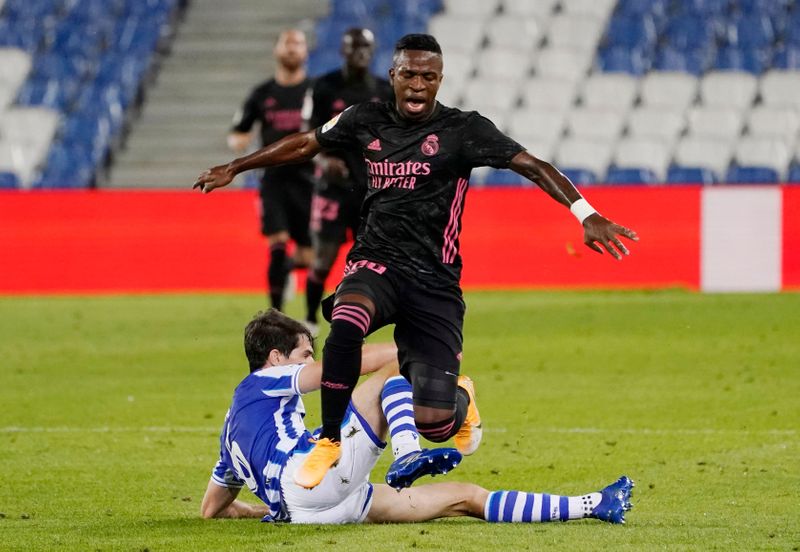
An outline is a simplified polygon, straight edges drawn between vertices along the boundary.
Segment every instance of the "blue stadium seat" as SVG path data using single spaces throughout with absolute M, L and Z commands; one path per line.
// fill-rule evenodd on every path
M 666 46 L 658 50 L 652 68 L 664 71 L 678 71 L 687 72 L 696 75 L 700 75 L 705 72 L 709 65 L 709 50 L 699 49 L 682 51 L 672 47 Z
M 798 17 L 793 17 L 792 22 L 787 27 L 783 38 L 785 43 L 792 46 L 800 46 L 800 15 L 796 16 Z M 800 14 L 800 7 L 796 11 Z
M 67 118 L 60 135 L 62 141 L 77 147 L 83 148 L 90 152 L 93 163 L 98 164 L 104 160 L 109 148 L 111 137 L 111 124 L 106 118 L 98 117 L 74 115 Z
M 727 183 L 736 184 L 748 184 L 777 183 L 779 180 L 779 175 L 774 169 L 766 167 L 744 166 L 738 166 L 734 165 L 728 171 L 725 179 Z
M 487 174 L 485 178 L 485 185 L 488 187 L 511 186 L 519 186 L 531 183 L 525 178 L 513 171 L 505 169 L 492 169 Z
M 667 178 L 667 183 L 674 184 L 713 184 L 715 181 L 713 171 L 706 168 L 692 167 L 673 166 L 668 169 Z
M 574 185 L 588 185 L 597 183 L 599 178 L 590 170 L 565 167 L 559 167 L 559 169 Z
M 0 47 L 15 47 L 33 53 L 38 49 L 42 41 L 42 31 L 40 25 L 28 24 L 24 22 L 8 20 L 0 20 Z
M 760 74 L 769 66 L 768 62 L 771 57 L 771 52 L 767 49 L 744 48 L 733 46 L 729 46 L 719 50 L 713 65 L 714 69 L 747 71 L 756 74 Z
M 83 167 L 67 172 L 53 171 L 48 168 L 35 179 L 32 185 L 32 189 L 84 189 L 93 187 L 95 175 L 93 169 L 89 167 Z
M 724 14 L 730 11 L 734 3 L 733 0 L 690 0 L 678 4 L 683 5 L 686 10 L 692 13 L 700 15 L 705 15 Z
M 16 173 L 10 172 L 0 171 L 0 190 L 16 189 L 20 187 L 19 177 Z
M 32 54 L 32 69 L 16 96 L 21 105 L 46 106 L 60 111 L 64 117 L 57 139 L 70 147 L 55 146 L 35 184 L 40 187 L 86 187 L 93 182 L 96 168 L 107 161 L 112 141 L 122 130 L 126 108 L 137 99 L 154 54 L 161 45 L 162 37 L 169 37 L 177 6 L 186 4 L 183 0 L 0 0 L 0 46 L 21 47 Z M 371 0 L 376 4 L 387 0 Z
M 648 15 L 634 17 L 614 16 L 607 28 L 607 32 L 606 39 L 609 46 L 622 46 L 631 49 L 635 48 L 640 50 L 647 51 L 651 50 L 655 44 L 656 38 L 656 29 L 652 18 Z
M 96 164 L 92 158 L 91 152 L 77 145 L 63 142 L 55 142 L 49 152 L 45 169 L 34 182 L 32 187 L 36 189 L 59 189 L 86 188 L 91 186 L 94 180 Z
M 127 0 L 123 5 L 121 13 L 127 16 L 147 17 L 153 19 L 162 20 L 172 12 L 177 5 L 178 0 Z
M 775 50 L 772 61 L 773 68 L 800 70 L 800 46 L 784 45 Z
M 793 0 L 738 0 L 737 4 L 739 8 L 743 13 L 750 14 L 756 14 L 767 15 L 774 19 L 777 18 L 785 18 L 787 15 L 787 11 Z
M 713 17 L 700 18 L 695 15 L 684 15 L 670 20 L 665 30 L 664 38 L 668 44 L 679 50 L 713 49 L 724 25 L 724 21 Z
M 443 6 L 442 0 L 406 0 L 402 2 L 388 2 L 393 17 L 388 19 L 394 19 L 398 17 L 418 17 L 425 21 L 434 14 L 442 10 Z
M 17 98 L 19 104 L 27 106 L 42 106 L 47 107 L 64 112 L 70 110 L 76 94 L 77 88 L 71 85 L 69 81 L 62 83 L 55 79 L 28 79 L 21 88 Z
M 6 0 L 3 9 L 3 14 L 11 20 L 20 20 L 39 21 L 40 23 L 45 16 L 55 13 L 60 8 L 61 0 L 38 0 L 34 1 L 28 0 Z
M 635 17 L 646 15 L 650 15 L 657 18 L 663 16 L 666 11 L 666 0 L 620 0 L 617 5 L 617 13 Z
M 310 53 L 308 61 L 308 72 L 312 77 L 316 77 L 339 68 L 342 64 L 342 60 L 338 50 L 325 49 L 325 50 L 318 48 Z M 373 59 L 373 64 L 375 63 L 375 59 Z
M 605 182 L 609 184 L 624 185 L 650 184 L 659 182 L 659 180 L 651 170 L 643 168 L 629 168 L 611 167 L 607 172 Z
M 787 178 L 787 182 L 790 183 L 800 184 L 800 162 L 794 162 L 790 167 Z
M 57 29 L 50 45 L 51 51 L 63 56 L 76 57 L 86 59 L 94 59 L 98 57 L 106 43 L 107 37 L 112 31 L 106 26 L 98 25 L 82 20 L 74 20 L 64 19 Z
M 114 50 L 121 53 L 138 54 L 136 55 L 146 56 L 148 61 L 150 56 L 157 46 L 161 33 L 160 24 L 151 20 L 135 17 L 130 17 L 125 19 L 121 19 L 116 26 L 113 35 L 116 38 L 111 45 Z
M 96 22 L 115 19 L 122 7 L 122 2 L 111 0 L 81 0 L 81 1 L 73 3 L 68 14 L 70 19 L 81 19 L 94 21 Z
M 770 18 L 760 14 L 752 14 L 750 15 L 744 15 L 734 20 L 727 28 L 727 39 L 729 44 L 736 45 L 746 48 L 754 48 L 759 49 L 771 46 L 775 39 L 775 34 Z
M 32 73 L 39 78 L 52 78 L 60 80 L 75 79 L 84 79 L 90 68 L 89 62 L 84 58 L 76 56 L 66 57 L 60 54 L 51 52 L 45 54 L 37 55 L 33 64 Z
M 388 69 L 392 66 L 393 48 L 381 49 L 374 54 L 370 67 L 371 72 L 384 78 L 388 78 L 387 73 Z
M 633 49 L 623 46 L 618 46 L 607 49 L 601 51 L 598 56 L 598 64 L 601 69 L 606 72 L 623 72 L 639 76 L 643 75 L 648 68 L 646 62 L 646 58 L 640 49 Z
M 51 145 L 47 159 L 47 167 L 55 172 L 66 173 L 85 167 L 91 167 L 93 163 L 91 151 L 74 144 L 69 144 L 62 141 L 57 141 Z
M 95 78 L 91 85 L 95 90 L 90 93 L 94 93 L 98 90 L 104 90 L 110 87 L 117 87 L 119 94 L 119 100 L 123 108 L 127 108 L 135 98 L 143 78 L 148 68 L 148 61 L 142 59 L 135 55 L 110 52 L 101 58 Z

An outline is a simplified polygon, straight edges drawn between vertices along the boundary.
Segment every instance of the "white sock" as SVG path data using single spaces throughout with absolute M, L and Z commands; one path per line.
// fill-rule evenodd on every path
M 396 376 L 387 380 L 381 393 L 381 403 L 384 414 L 388 422 L 392 449 L 395 458 L 399 458 L 409 453 L 421 450 L 419 436 L 414 419 L 412 396 L 412 389 L 410 384 L 403 376 Z

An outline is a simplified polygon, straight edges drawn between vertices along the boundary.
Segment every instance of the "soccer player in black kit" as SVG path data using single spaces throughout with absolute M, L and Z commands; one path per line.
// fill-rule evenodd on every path
M 262 233 L 267 237 L 270 252 L 267 279 L 271 305 L 278 310 L 282 309 L 284 291 L 291 269 L 309 266 L 313 255 L 309 226 L 314 170 L 313 162 L 265 169 L 260 187 Z M 289 29 L 280 34 L 274 50 L 277 67 L 275 77 L 264 82 L 253 90 L 236 116 L 227 141 L 232 150 L 242 153 L 250 143 L 250 133 L 255 123 L 259 122 L 262 145 L 266 145 L 301 130 L 303 102 L 311 81 L 306 77 L 305 64 L 308 55 L 305 35 L 301 30 Z M 287 246 L 290 238 L 296 243 L 295 259 L 287 259 Z
M 339 150 L 317 155 L 315 160 L 322 173 L 312 200 L 311 223 L 311 234 L 314 251 L 314 261 L 309 271 L 306 285 L 307 323 L 314 333 L 318 322 L 317 314 L 324 291 L 325 283 L 341 246 L 347 241 L 348 230 L 354 240 L 360 224 L 360 211 L 366 191 L 367 169 L 360 152 L 349 150 Z M 308 112 L 307 128 L 316 128 L 337 115 L 349 106 L 368 101 L 388 101 L 394 96 L 389 82 L 368 73 L 375 46 L 373 33 L 368 29 L 354 28 L 349 30 L 342 36 L 341 53 L 344 59 L 343 67 L 318 78 L 309 93 L 310 101 L 303 109 Z
M 323 351 L 322 402 L 323 429 L 319 439 L 295 475 L 295 482 L 309 488 L 317 485 L 340 456 L 340 426 L 360 369 L 360 347 L 366 334 L 393 322 L 401 373 L 412 383 L 415 420 L 420 434 L 437 443 L 454 436 L 456 447 L 467 455 L 475 449 L 481 435 L 472 382 L 459 379 L 464 305 L 459 284 L 461 269 L 460 246 L 461 218 L 471 168 L 482 166 L 509 168 L 531 180 L 558 202 L 569 208 L 584 227 L 584 244 L 601 254 L 604 249 L 617 260 L 629 253 L 619 236 L 637 241 L 636 233 L 598 214 L 565 176 L 548 163 L 535 157 L 477 113 L 445 107 L 434 100 L 443 77 L 443 59 L 440 46 L 433 36 L 414 34 L 399 39 L 389 73 L 395 94 L 394 102 L 357 104 L 313 131 L 293 135 L 252 154 L 203 172 L 193 185 L 205 192 L 228 184 L 237 173 L 255 168 L 305 160 L 326 149 L 352 149 L 362 154 L 369 171 L 362 226 L 347 259 L 346 274 L 336 291 L 329 334 Z

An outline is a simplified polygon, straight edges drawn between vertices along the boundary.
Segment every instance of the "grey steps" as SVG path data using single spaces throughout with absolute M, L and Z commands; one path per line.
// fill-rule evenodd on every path
M 125 145 L 115 156 L 106 187 L 119 188 L 129 187 L 189 189 L 196 176 L 207 167 L 228 161 L 233 155 L 226 147 L 226 137 L 234 114 L 253 87 L 273 74 L 272 48 L 279 32 L 288 27 L 310 28 L 310 20 L 328 12 L 328 1 L 313 0 L 193 0 L 177 34 L 170 56 L 162 60 L 161 69 L 155 83 L 147 90 L 145 105 L 139 118 L 134 121 Z

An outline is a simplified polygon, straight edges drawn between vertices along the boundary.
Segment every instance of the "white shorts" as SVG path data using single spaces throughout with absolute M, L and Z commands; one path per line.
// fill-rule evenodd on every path
M 369 482 L 369 476 L 386 445 L 374 433 L 372 429 L 350 403 L 342 425 L 342 454 L 338 463 L 328 471 L 320 484 L 311 489 L 306 489 L 294 483 L 293 476 L 295 471 L 304 459 L 307 453 L 295 453 L 288 461 L 281 477 L 281 483 L 283 499 L 289 511 L 292 523 L 338 524 L 362 522 L 368 513 L 372 500 L 373 487 Z

